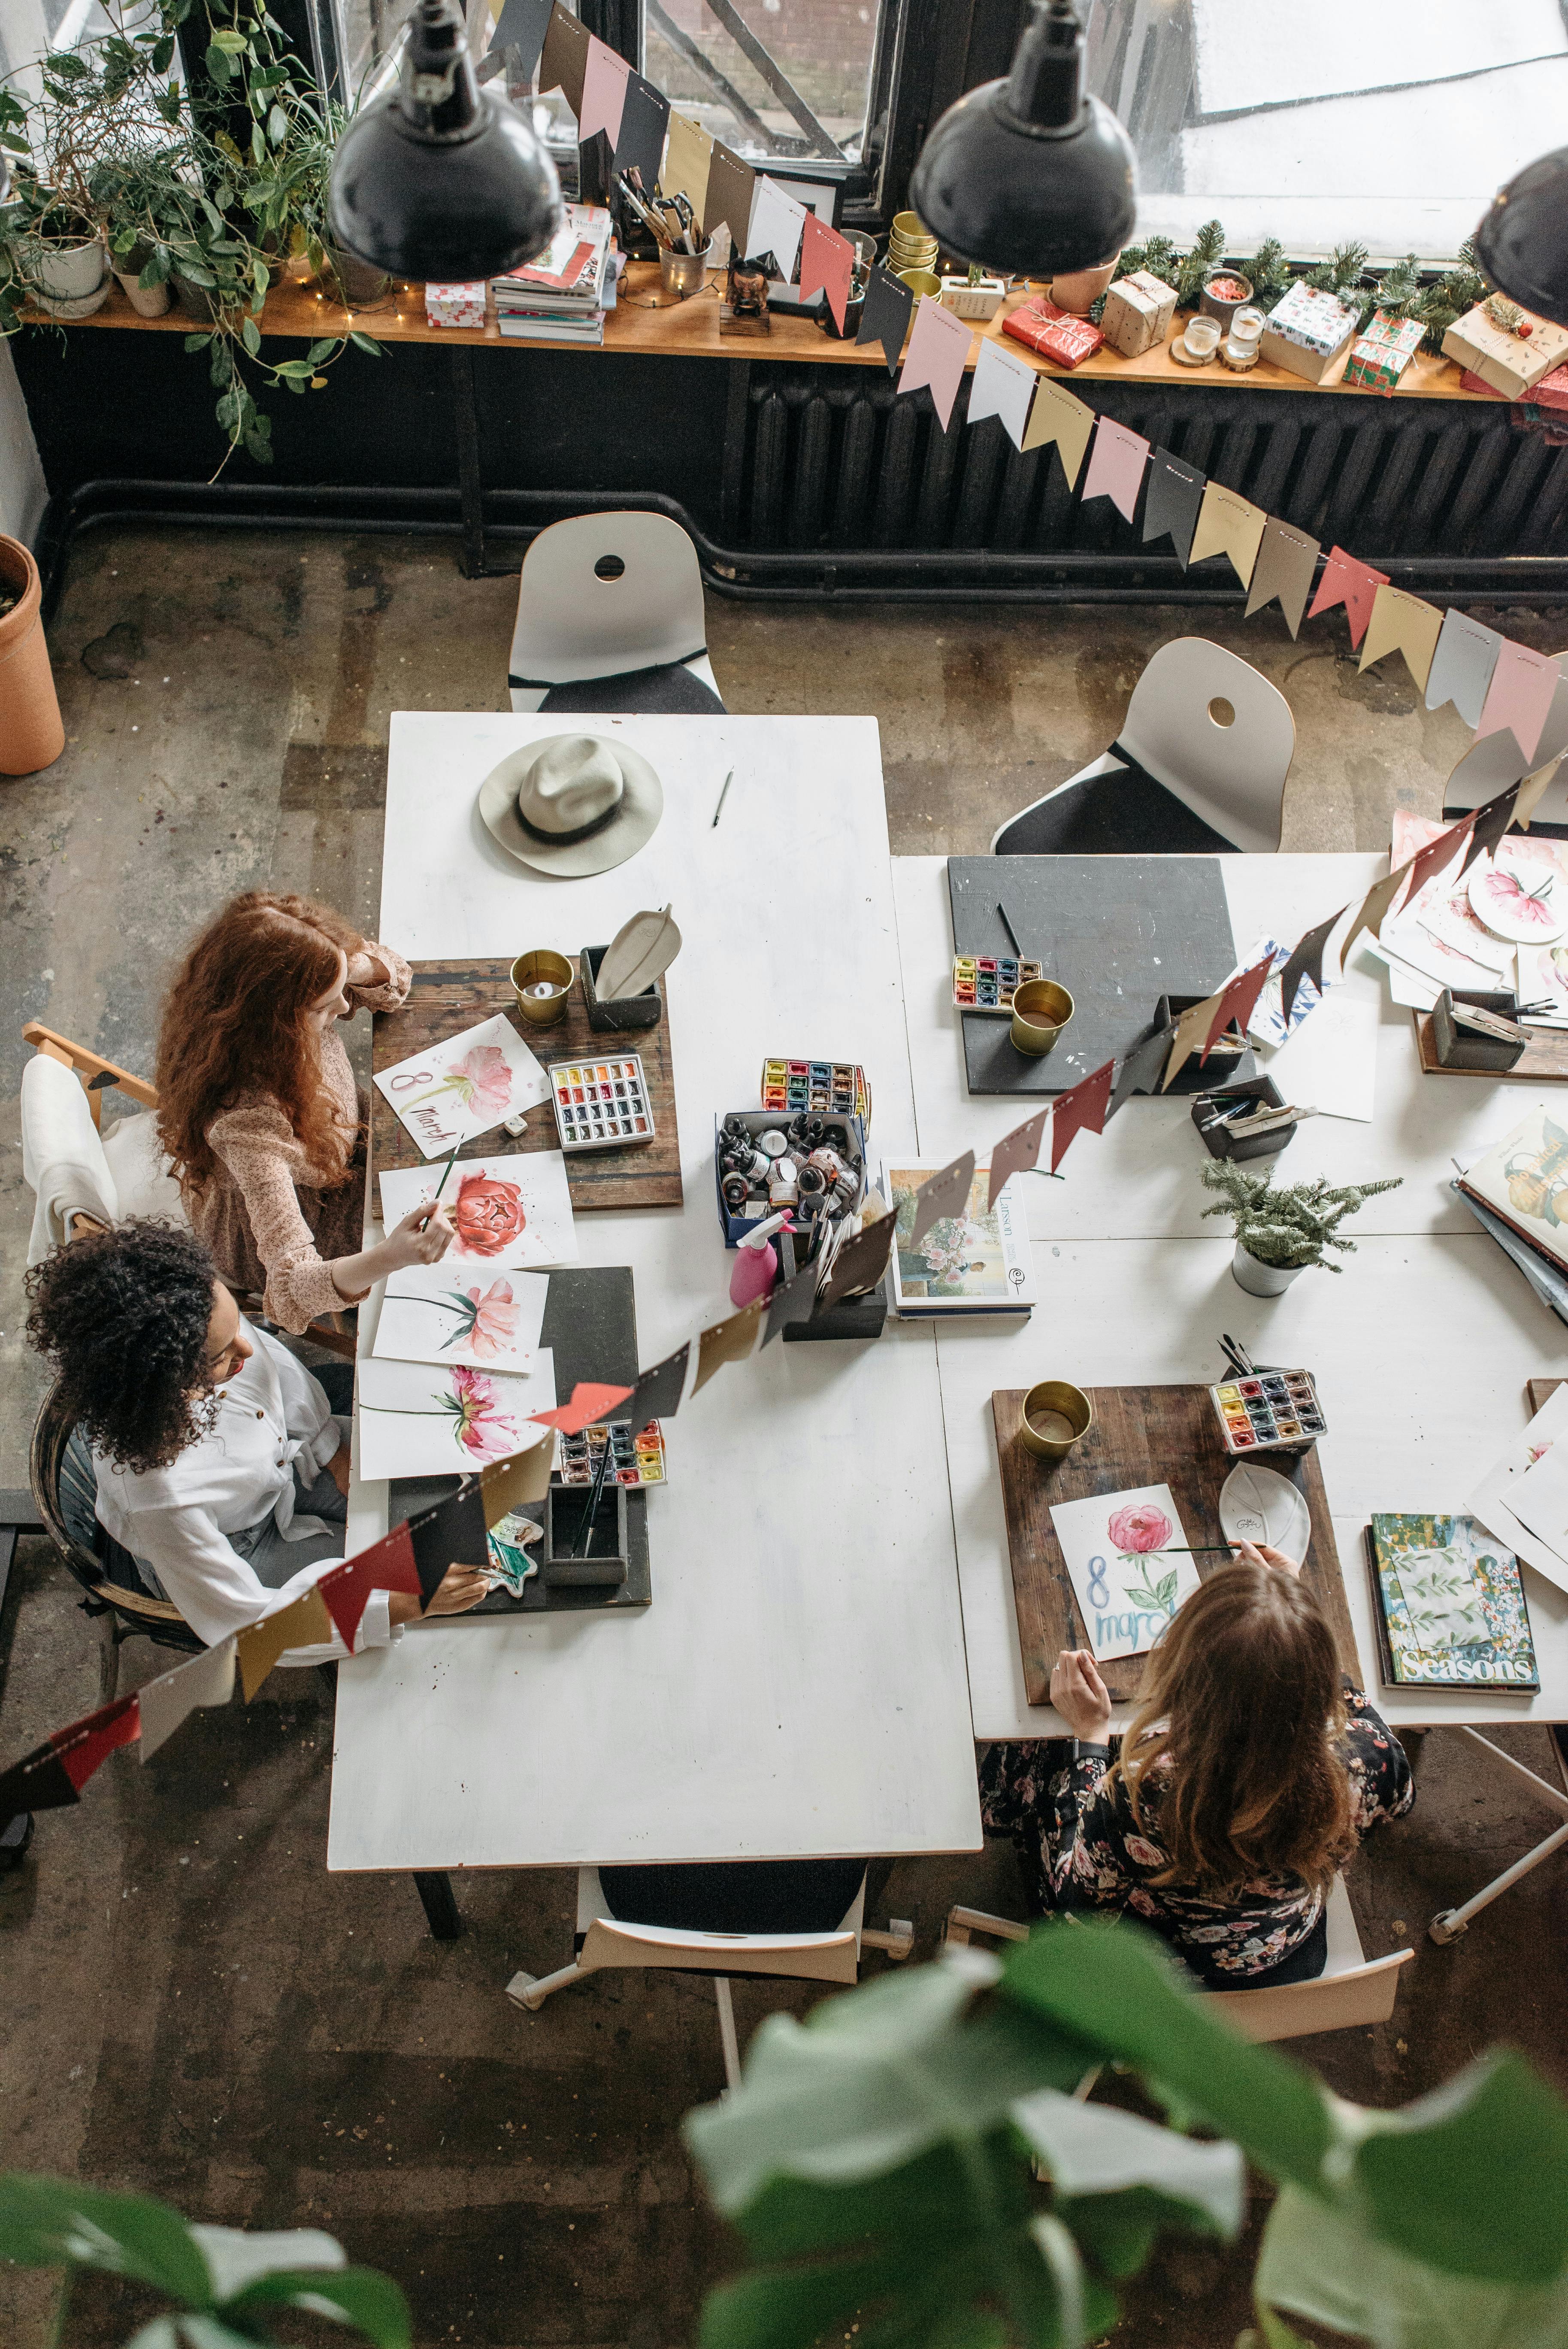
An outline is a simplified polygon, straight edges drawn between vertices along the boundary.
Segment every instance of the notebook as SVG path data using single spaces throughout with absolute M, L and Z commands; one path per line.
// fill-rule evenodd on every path
M 939 1167 L 885 1165 L 881 1186 L 896 1212 L 896 1238 L 892 1258 L 894 1313 L 904 1318 L 944 1318 L 981 1313 L 1028 1313 L 1035 1301 L 1034 1272 L 1025 1209 L 1015 1202 L 1016 1185 L 1002 1190 L 993 1208 L 985 1206 L 990 1168 L 976 1167 L 963 1216 L 938 1218 L 916 1247 L 912 1242 L 915 1192 Z
M 1528 1693 L 1539 1691 L 1539 1674 L 1517 1557 L 1471 1516 L 1375 1514 L 1367 1535 L 1385 1686 L 1453 1688 L 1486 1686 Z
M 1518 1235 L 1557 1265 L 1568 1270 L 1568 1131 L 1549 1111 L 1537 1107 L 1471 1165 L 1460 1183 L 1460 1190 L 1488 1208 Z

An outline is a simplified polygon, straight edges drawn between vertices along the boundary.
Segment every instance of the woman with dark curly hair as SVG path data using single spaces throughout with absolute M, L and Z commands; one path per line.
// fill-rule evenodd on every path
M 397 1010 L 407 1000 L 410 969 L 395 951 L 365 939 L 343 916 L 309 898 L 255 890 L 232 900 L 196 939 L 168 993 L 161 1018 L 156 1074 L 160 1136 L 177 1174 L 191 1223 L 211 1249 L 223 1278 L 242 1289 L 263 1289 L 267 1314 L 283 1328 L 299 1333 L 316 1317 L 361 1300 L 376 1279 L 408 1265 L 438 1261 L 453 1236 L 445 1214 L 418 1208 L 375 1247 L 363 1248 L 368 1099 L 356 1086 L 336 1026 L 359 1009 Z
M 102 1553 L 98 1526 L 130 1555 L 147 1588 L 171 1603 L 208 1645 L 291 1602 L 343 1557 L 351 1423 L 335 1409 L 323 1380 L 340 1386 L 345 1413 L 353 1391 L 349 1365 L 331 1365 L 318 1379 L 275 1339 L 244 1321 L 200 1237 L 157 1221 L 131 1221 L 73 1239 L 27 1274 L 29 1341 L 54 1367 L 60 1403 L 75 1423 L 62 1475 L 62 1506 L 76 1537 Z M 356 1648 L 387 1643 L 397 1625 L 420 1611 L 411 1596 L 373 1593 Z M 477 1603 L 487 1588 L 477 1568 L 453 1566 L 427 1611 L 458 1613 Z M 307 1664 L 348 1652 L 335 1634 L 332 1643 L 288 1651 L 284 1662 Z

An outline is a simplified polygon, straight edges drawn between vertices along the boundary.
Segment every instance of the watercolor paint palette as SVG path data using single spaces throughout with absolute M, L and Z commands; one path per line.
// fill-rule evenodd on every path
M 954 955 L 953 968 L 954 1007 L 965 1011 L 1011 1017 L 1014 993 L 1018 986 L 1041 977 L 1041 965 L 1036 960 Z
M 562 1148 L 564 1153 L 644 1144 L 653 1142 L 655 1130 L 641 1056 L 634 1055 L 552 1064 L 547 1071 Z
M 666 1482 L 665 1446 L 660 1422 L 652 1421 L 635 1433 L 624 1423 L 592 1424 L 576 1435 L 562 1436 L 552 1477 L 565 1485 L 590 1485 L 596 1476 L 606 1436 L 612 1444 L 612 1460 L 604 1479 L 633 1490 Z
M 1304 1370 L 1260 1371 L 1252 1378 L 1237 1378 L 1210 1389 L 1228 1452 L 1237 1454 L 1272 1446 L 1305 1448 L 1326 1432 L 1326 1423 L 1313 1377 Z
M 860 1116 L 863 1123 L 870 1119 L 870 1095 L 862 1070 L 858 1065 L 779 1057 L 767 1059 L 762 1069 L 760 1108 L 789 1114 L 803 1112 Z

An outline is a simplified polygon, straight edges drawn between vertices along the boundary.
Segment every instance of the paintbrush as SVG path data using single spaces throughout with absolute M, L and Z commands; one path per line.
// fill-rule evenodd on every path
M 996 910 L 999 917 L 1012 945 L 1016 955 L 1021 959 L 1025 958 L 1021 942 L 1004 905 L 998 901 Z
M 454 1147 L 443 1167 L 437 1191 L 429 1203 L 429 1213 L 426 1218 L 427 1225 L 438 1207 L 460 1144 Z
M 574 1556 L 583 1559 L 589 1555 L 593 1535 L 613 1450 L 610 1430 L 606 1423 L 604 1444 L 593 1488 L 583 1537 Z
M 1167 1545 L 1152 1555 L 1186 1555 L 1229 1554 L 1239 1545 L 1226 1544 L 1191 1547 Z
M 711 826 L 716 828 L 722 812 L 722 808 L 735 771 L 731 770 L 726 774 Z

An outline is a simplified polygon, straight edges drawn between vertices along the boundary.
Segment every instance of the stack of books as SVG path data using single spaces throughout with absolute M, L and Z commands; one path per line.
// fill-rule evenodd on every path
M 610 258 L 611 216 L 606 206 L 564 204 L 562 223 L 548 248 L 533 262 L 493 281 L 498 327 L 504 337 L 602 345 Z

